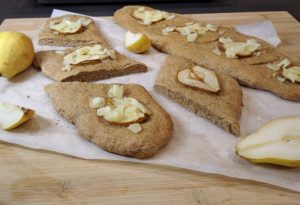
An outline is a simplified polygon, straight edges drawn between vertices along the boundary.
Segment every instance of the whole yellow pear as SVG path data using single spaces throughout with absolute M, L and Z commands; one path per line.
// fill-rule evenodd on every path
M 5 31 L 6 32 L 0 32 L 0 76 L 7 78 L 10 78 L 23 71 L 27 69 L 32 63 L 34 56 L 34 49 L 32 41 L 29 37 L 22 33 Z

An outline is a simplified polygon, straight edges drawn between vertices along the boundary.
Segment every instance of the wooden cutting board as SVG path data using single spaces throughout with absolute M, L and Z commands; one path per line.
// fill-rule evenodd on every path
M 38 151 L 4 143 L 0 143 L 0 205 L 15 204 L 54 204 L 108 204 L 112 205 L 117 204 L 131 205 L 150 204 L 176 205 L 191 204 L 215 205 L 238 204 L 253 204 L 300 205 L 300 193 L 287 190 L 266 184 L 244 180 L 240 180 L 216 175 L 163 166 L 132 163 L 94 160 L 84 160 L 44 151 Z M 295 59 L 300 59 L 300 23 L 286 12 L 256 12 L 254 13 L 201 14 L 189 15 L 196 19 L 221 24 L 242 24 L 266 20 L 272 21 L 282 41 L 279 49 L 284 52 L 295 57 Z M 6 30 L 23 32 L 30 35 L 41 27 L 46 19 L 6 19 L 0 27 L 0 31 Z

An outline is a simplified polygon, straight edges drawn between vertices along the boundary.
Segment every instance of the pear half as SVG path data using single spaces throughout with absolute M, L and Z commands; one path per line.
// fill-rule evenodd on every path
M 34 110 L 29 109 L 8 103 L 4 102 L 0 102 L 0 128 L 5 130 L 9 130 L 15 128 L 32 118 L 34 114 Z
M 263 126 L 254 133 L 241 140 L 236 146 L 237 154 L 246 159 L 252 162 L 257 163 L 270 163 L 285 166 L 292 167 L 296 167 L 300 166 L 300 117 L 284 117 L 282 118 L 276 119 L 269 122 Z

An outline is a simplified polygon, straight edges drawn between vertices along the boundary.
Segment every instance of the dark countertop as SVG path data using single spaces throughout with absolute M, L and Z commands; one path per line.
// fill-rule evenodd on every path
M 54 8 L 71 11 L 94 16 L 106 16 L 113 15 L 113 12 L 125 5 L 132 4 L 139 4 L 148 5 L 156 8 L 173 12 L 184 13 L 209 13 L 232 12 L 259 11 L 287 11 L 293 15 L 299 22 L 300 18 L 300 0 L 250 0 L 249 1 L 243 0 L 164 0 L 160 1 L 158 0 L 146 1 L 130 0 L 120 1 L 123 3 L 111 3 L 114 0 L 102 0 L 110 3 L 78 4 L 38 4 L 36 0 L 0 0 L 0 22 L 7 18 L 18 18 L 41 17 L 48 17 Z

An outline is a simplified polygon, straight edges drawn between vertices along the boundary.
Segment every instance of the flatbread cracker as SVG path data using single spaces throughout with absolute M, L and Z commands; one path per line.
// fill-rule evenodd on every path
M 63 15 L 63 16 L 51 18 L 47 20 L 44 26 L 40 32 L 39 34 L 39 38 L 38 43 L 41 45 L 59 46 L 68 47 L 77 47 L 85 45 L 89 45 L 98 44 L 102 45 L 104 47 L 108 47 L 107 43 L 99 32 L 92 18 L 86 16 L 76 15 Z M 63 19 L 64 18 L 68 18 L 74 21 L 80 18 L 86 18 L 91 20 L 91 21 L 84 30 L 83 32 L 72 34 L 54 34 L 52 29 L 49 28 L 50 21 L 59 21 Z
M 211 32 L 206 35 L 200 36 L 198 38 L 195 42 L 187 42 L 185 36 L 183 36 L 177 32 L 171 32 L 166 35 L 162 35 L 162 30 L 166 27 L 182 25 L 189 22 L 198 22 L 194 20 L 175 13 L 175 18 L 168 20 L 159 21 L 150 25 L 143 25 L 136 19 L 132 17 L 132 12 L 141 6 L 126 6 L 121 9 L 116 11 L 114 15 L 114 20 L 124 28 L 133 32 L 141 32 L 147 35 L 151 40 L 154 47 L 161 51 L 172 55 L 179 56 L 192 60 L 196 64 L 201 65 L 207 68 L 227 74 L 237 79 L 239 83 L 248 87 L 269 91 L 285 99 L 295 101 L 300 101 L 300 85 L 289 82 L 290 81 L 281 82 L 274 76 L 272 71 L 267 67 L 267 63 L 274 63 L 286 58 L 286 56 L 278 51 L 272 46 L 265 42 L 257 38 L 243 35 L 237 32 L 234 28 L 220 25 L 218 35 L 219 36 L 214 38 L 215 32 Z M 230 37 L 234 40 L 238 41 L 238 40 L 242 41 L 249 38 L 255 39 L 262 44 L 262 49 L 260 55 L 256 55 L 249 58 L 231 59 L 225 57 L 224 53 L 220 56 L 216 55 L 213 51 L 214 48 L 218 46 L 218 38 L 220 37 Z M 149 7 L 144 8 L 151 10 L 153 9 Z
M 145 64 L 140 63 L 130 59 L 116 52 L 116 59 L 111 59 L 106 62 L 97 62 L 85 64 L 73 65 L 71 71 L 63 71 L 64 63 L 63 65 L 64 58 L 64 54 L 54 51 L 42 51 L 36 53 L 34 62 L 36 67 L 40 67 L 43 73 L 50 78 L 54 80 L 64 82 L 69 81 L 82 81 L 80 82 L 89 81 L 93 81 L 110 78 L 112 77 L 131 74 L 131 73 L 146 72 L 147 68 Z
M 185 108 L 199 116 L 207 119 L 221 128 L 237 136 L 240 134 L 240 125 L 239 120 L 241 115 L 242 97 L 242 93 L 241 88 L 236 80 L 225 74 L 216 71 L 216 73 L 221 89 L 218 93 L 213 93 L 185 86 L 178 81 L 176 77 L 178 71 L 195 66 L 193 62 L 180 57 L 168 56 L 158 75 L 154 87 L 156 91 L 174 102 L 179 104 Z
M 75 82 L 61 82 L 59 83 L 50 84 L 45 87 L 45 91 L 49 96 L 53 105 L 59 114 L 60 114 L 67 120 L 75 125 L 82 137 L 103 149 L 109 152 L 116 153 L 122 155 L 138 158 L 143 158 L 150 157 L 156 154 L 162 147 L 168 143 L 171 138 L 173 130 L 173 124 L 171 118 L 165 110 L 157 104 L 150 94 L 142 86 L 135 84 L 124 84 L 124 94 L 128 97 L 133 97 L 148 107 L 152 112 L 149 119 L 141 124 L 143 128 L 141 132 L 136 134 L 131 131 L 126 127 L 113 125 L 102 121 L 96 114 L 96 110 L 89 107 L 89 102 L 91 98 L 99 96 L 106 96 L 110 86 L 109 84 L 102 84 Z

